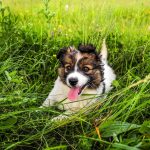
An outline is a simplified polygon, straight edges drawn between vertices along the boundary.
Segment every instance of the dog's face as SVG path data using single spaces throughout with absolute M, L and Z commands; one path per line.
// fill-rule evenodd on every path
M 95 49 L 96 48 L 91 45 L 86 45 L 88 46 L 83 45 L 79 45 L 78 50 L 73 47 L 65 48 L 61 49 L 57 56 L 60 62 L 60 66 L 58 69 L 58 73 L 62 82 L 72 89 L 72 93 L 75 93 L 75 89 L 79 96 L 80 93 L 81 95 L 82 90 L 86 88 L 90 88 L 94 89 L 98 87 L 100 84 L 102 80 L 102 72 L 101 61 L 100 57 L 97 53 Z

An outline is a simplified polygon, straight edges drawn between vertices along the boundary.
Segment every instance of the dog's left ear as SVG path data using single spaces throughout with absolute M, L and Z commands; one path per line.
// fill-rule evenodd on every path
M 73 55 L 75 53 L 73 53 L 75 50 L 76 49 L 72 46 L 68 47 L 65 47 L 60 49 L 57 55 L 57 60 L 58 58 L 61 62 L 62 59 L 66 53 L 69 54 L 69 53 Z
M 102 60 L 106 61 L 107 59 L 108 52 L 107 51 L 106 41 L 107 40 L 103 39 L 102 48 L 101 49 L 100 56 Z
M 67 51 L 68 48 L 66 47 L 64 47 L 60 49 L 57 55 L 57 59 L 62 60 L 62 59 L 64 55 Z

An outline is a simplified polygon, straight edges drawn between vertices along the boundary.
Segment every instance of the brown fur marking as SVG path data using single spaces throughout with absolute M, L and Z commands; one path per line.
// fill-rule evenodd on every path
M 84 52 L 83 57 L 79 62 L 78 65 L 79 63 L 79 69 L 82 70 L 83 70 L 84 65 L 85 66 L 89 68 L 89 71 L 84 73 L 86 74 L 86 75 L 90 77 L 91 81 L 90 80 L 89 88 L 97 88 L 99 86 L 102 79 L 100 67 L 98 65 L 100 64 L 100 60 L 97 60 L 97 58 L 95 54 L 91 54 L 85 53 Z

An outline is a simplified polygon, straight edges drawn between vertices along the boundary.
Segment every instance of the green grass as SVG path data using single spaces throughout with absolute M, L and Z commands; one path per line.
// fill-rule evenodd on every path
M 93 1 L 83 0 L 85 1 L 73 0 L 57 1 L 51 0 L 48 4 L 48 0 L 43 1 L 37 0 L 5 0 L 0 7 L 0 107 L 0 149 L 37 149 L 43 149 L 47 150 L 56 149 L 75 149 L 88 150 L 93 149 L 136 150 L 143 149 L 148 150 L 150 146 L 150 56 L 150 5 L 149 0 L 128 1 L 110 0 L 103 1 L 97 0 Z M 52 87 L 57 76 L 57 72 L 58 62 L 56 58 L 56 54 L 61 47 L 72 45 L 76 46 L 80 43 L 93 43 L 99 50 L 104 36 L 106 39 L 109 52 L 109 62 L 114 69 L 117 75 L 117 79 L 114 83 L 114 90 L 104 99 L 100 99 L 99 102 L 85 109 L 92 109 L 91 113 L 85 114 L 83 109 L 68 120 L 57 123 L 52 123 L 51 118 L 63 112 L 53 108 L 49 108 L 40 110 L 39 107 L 47 96 Z

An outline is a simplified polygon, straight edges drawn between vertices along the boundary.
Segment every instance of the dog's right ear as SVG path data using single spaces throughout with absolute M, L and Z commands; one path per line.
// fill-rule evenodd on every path
M 108 53 L 107 51 L 106 40 L 104 38 L 103 41 L 102 46 L 100 54 L 102 60 L 107 61 L 107 57 Z
M 78 49 L 79 51 L 85 53 L 83 52 L 88 53 L 95 53 L 96 49 L 96 47 L 91 44 L 84 45 L 80 44 L 79 43 Z
M 67 51 L 68 48 L 66 47 L 64 47 L 60 49 L 57 55 L 57 59 L 59 59 L 61 61 L 63 57 Z

